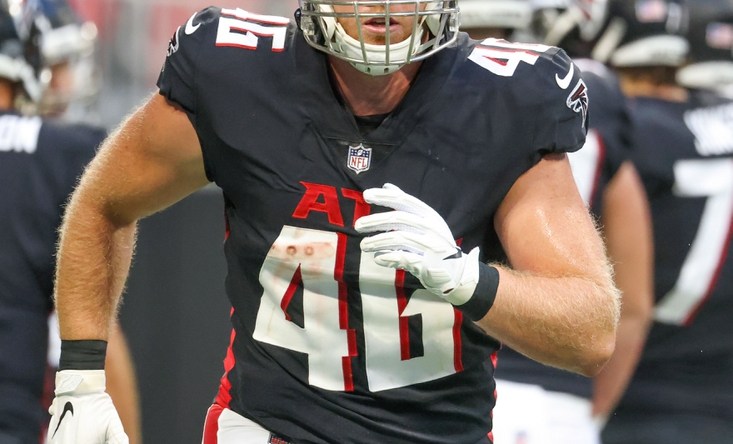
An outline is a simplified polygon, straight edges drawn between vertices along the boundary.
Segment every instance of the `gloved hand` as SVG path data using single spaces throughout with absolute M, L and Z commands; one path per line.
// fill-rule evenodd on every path
M 356 230 L 361 233 L 383 232 L 364 238 L 361 242 L 361 250 L 375 253 L 375 262 L 382 266 L 405 270 L 417 277 L 426 289 L 455 305 L 463 305 L 471 298 L 479 280 L 479 249 L 475 248 L 467 255 L 457 246 L 450 229 L 442 217 L 432 208 L 420 200 L 404 192 L 396 186 L 388 183 L 381 188 L 373 188 L 363 191 L 363 197 L 368 203 L 391 208 L 397 211 L 372 214 L 359 218 L 355 224 Z
M 47 444 L 128 444 L 129 440 L 123 429 L 119 416 L 110 397 L 105 391 L 105 375 L 104 370 L 63 370 L 56 373 L 55 397 L 48 411 L 52 416 L 48 431 Z

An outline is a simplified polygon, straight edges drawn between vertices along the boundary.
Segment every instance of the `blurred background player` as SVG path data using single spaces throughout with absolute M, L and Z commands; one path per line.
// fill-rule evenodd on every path
M 48 317 L 52 309 L 53 276 L 56 233 L 65 203 L 85 165 L 91 158 L 106 132 L 101 129 L 80 125 L 68 126 L 21 113 L 31 111 L 42 95 L 42 78 L 44 70 L 40 48 L 42 21 L 36 10 L 26 4 L 1 0 L 0 5 L 0 132 L 3 136 L 0 140 L 0 257 L 0 444 L 37 444 L 42 441 L 48 418 L 43 394 L 49 341 Z M 135 441 L 140 443 L 133 367 L 127 347 L 119 328 L 115 328 L 107 364 L 111 392 L 122 410 Z
M 600 60 L 608 62 L 619 74 L 624 92 L 630 99 L 633 157 L 647 191 L 652 212 L 655 248 L 655 295 L 654 322 L 636 372 L 623 397 L 606 424 L 603 433 L 603 444 L 632 444 L 730 443 L 733 435 L 733 302 L 733 261 L 731 238 L 733 218 L 733 138 L 730 120 L 733 110 L 731 101 L 704 91 L 690 90 L 676 83 L 679 68 L 687 62 L 689 45 L 685 37 L 688 12 L 682 2 L 654 0 L 612 0 L 610 6 L 609 19 L 593 52 Z M 693 18 L 700 2 L 689 2 Z
M 100 75 L 95 58 L 97 28 L 94 22 L 83 20 L 66 0 L 37 0 L 45 19 L 42 24 L 43 30 L 41 41 L 41 49 L 45 64 L 49 69 L 45 71 L 43 80 L 46 85 L 40 104 L 40 113 L 47 116 L 62 117 L 68 120 L 90 120 L 89 108 L 97 96 L 100 82 Z
M 532 7 L 530 1 L 520 0 L 461 0 L 459 5 L 461 12 L 461 29 L 469 33 L 471 37 L 477 40 L 488 38 L 512 39 L 516 32 L 528 29 L 532 16 Z
M 548 45 L 563 47 L 581 69 L 589 90 L 589 133 L 584 149 L 569 155 L 574 176 L 582 196 L 601 223 L 609 254 L 614 264 L 617 283 L 623 294 L 622 316 L 617 336 L 616 353 L 599 376 L 592 380 L 539 364 L 506 347 L 499 354 L 497 370 L 497 404 L 494 410 L 494 437 L 497 444 L 521 442 L 531 444 L 599 443 L 600 437 L 594 418 L 604 418 L 622 394 L 635 367 L 650 323 L 652 302 L 652 265 L 651 231 L 648 203 L 636 170 L 629 159 L 629 122 L 625 101 L 614 75 L 600 63 L 588 59 L 584 41 L 595 37 L 606 15 L 606 2 L 545 1 L 533 11 L 529 2 L 518 0 L 461 0 L 463 29 L 476 38 L 491 37 L 509 39 L 553 40 Z M 542 24 L 531 34 L 527 32 L 531 21 Z
M 688 34 L 688 39 L 691 46 L 690 56 L 687 64 L 678 70 L 677 79 L 682 86 L 694 89 L 715 91 L 727 97 L 733 98 L 733 0 L 696 0 L 690 11 L 690 26 Z

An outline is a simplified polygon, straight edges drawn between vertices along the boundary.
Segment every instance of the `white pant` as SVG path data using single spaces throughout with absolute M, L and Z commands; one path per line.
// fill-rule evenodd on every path
M 600 444 L 600 434 L 593 420 L 591 403 L 588 399 L 564 393 L 548 391 L 537 385 L 516 383 L 504 380 L 496 380 L 497 401 L 493 413 L 493 435 L 495 444 Z
M 238 414 L 227 408 L 222 408 L 217 405 L 214 405 L 208 410 L 202 444 L 287 444 L 286 441 L 277 439 L 272 437 L 271 432 L 265 429 L 258 424 Z

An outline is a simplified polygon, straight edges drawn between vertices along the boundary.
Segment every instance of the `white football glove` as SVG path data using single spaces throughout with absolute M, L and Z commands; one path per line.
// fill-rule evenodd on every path
M 63 370 L 56 373 L 55 397 L 48 411 L 52 416 L 48 431 L 47 444 L 128 444 L 129 440 L 123 429 L 122 423 L 110 397 L 105 391 L 105 375 L 104 370 Z
M 479 277 L 479 249 L 475 248 L 467 255 L 456 244 L 450 229 L 442 217 L 431 207 L 415 197 L 406 193 L 396 186 L 388 183 L 381 188 L 366 189 L 363 193 L 365 201 L 371 204 L 392 208 L 396 211 L 372 214 L 359 218 L 355 224 L 356 230 L 361 233 L 384 232 L 364 238 L 361 242 L 361 250 L 375 253 L 375 262 L 382 266 L 405 270 L 417 277 L 426 289 L 455 305 L 463 305 L 471 298 L 477 285 Z

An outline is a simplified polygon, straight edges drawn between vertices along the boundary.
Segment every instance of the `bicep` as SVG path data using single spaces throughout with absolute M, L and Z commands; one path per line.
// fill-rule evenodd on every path
M 186 114 L 156 93 L 122 123 L 107 139 L 83 176 L 78 192 L 88 202 L 95 202 L 104 214 L 119 224 L 127 224 L 165 208 L 181 199 L 207 183 L 199 141 L 196 133 Z
M 527 271 L 548 276 L 586 275 L 603 276 L 605 271 L 601 268 L 606 264 L 604 246 L 593 221 L 577 190 L 566 154 L 550 154 L 544 156 L 540 161 L 517 180 L 503 200 L 495 217 L 495 227 L 512 267 L 519 271 Z

